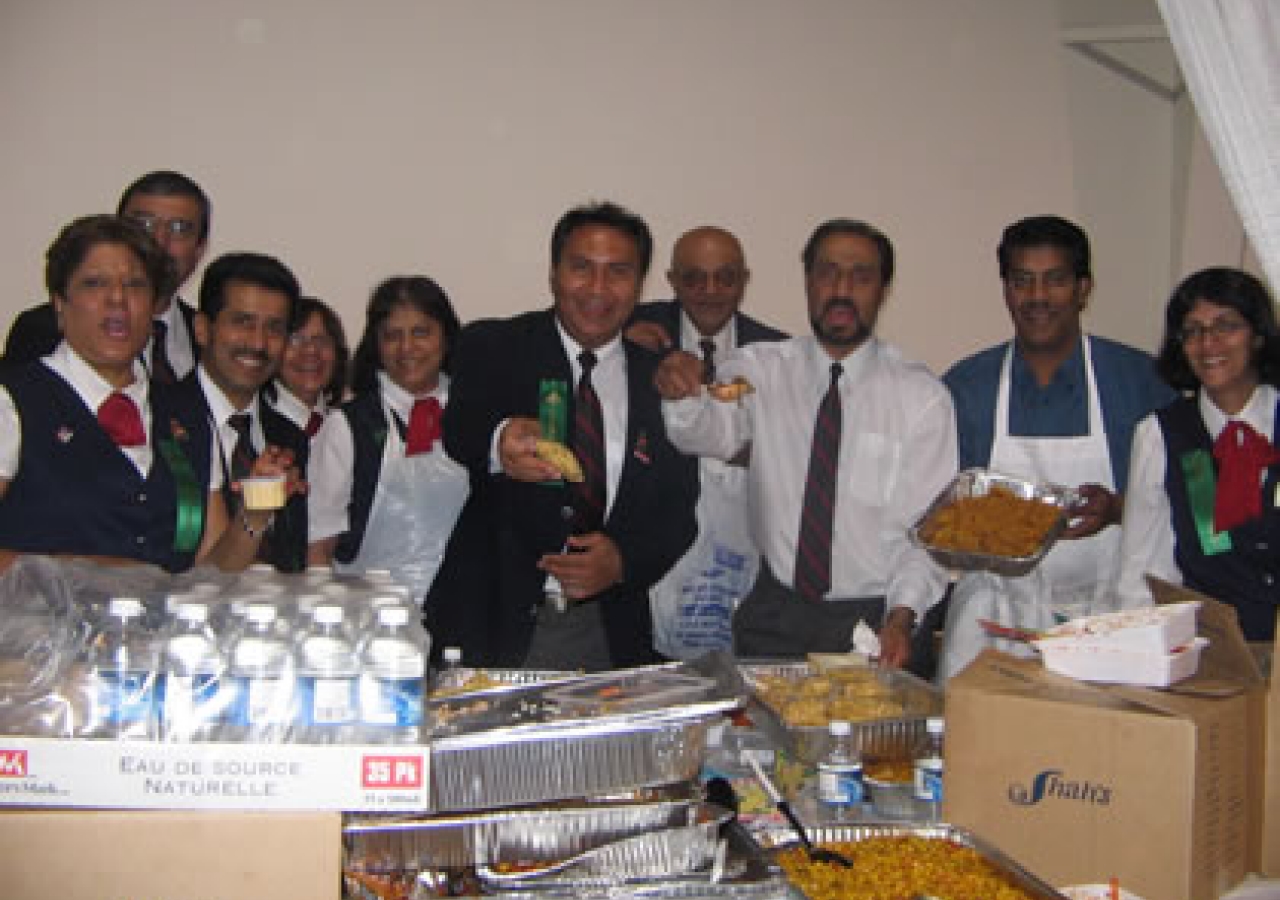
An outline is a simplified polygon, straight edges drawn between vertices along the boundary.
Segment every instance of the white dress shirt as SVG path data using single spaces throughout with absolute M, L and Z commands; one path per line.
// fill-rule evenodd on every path
M 1153 601 L 1143 576 L 1150 574 L 1174 583 L 1182 583 L 1182 575 L 1175 561 L 1175 542 L 1171 508 L 1166 489 L 1167 453 L 1163 432 L 1154 413 L 1140 421 L 1135 432 L 1123 514 L 1119 579 L 1116 590 L 1123 608 L 1149 604 Z M 1230 416 L 1219 409 L 1203 390 L 1199 392 L 1197 403 L 1200 416 L 1211 438 L 1215 440 L 1231 420 L 1247 423 L 1269 440 L 1274 433 L 1277 389 L 1269 384 L 1259 384 L 1239 414 Z
M 679 315 L 681 332 L 680 339 L 680 348 L 700 357 L 702 353 L 701 342 L 708 339 L 700 332 L 686 313 L 682 309 Z M 723 354 L 737 347 L 736 324 L 736 317 L 730 317 L 720 331 L 710 338 L 715 346 L 715 361 L 717 365 Z
M 308 460 L 308 535 L 311 542 L 346 533 L 350 528 L 348 515 L 354 484 L 355 447 L 348 417 L 342 413 L 327 416 L 312 442 Z M 400 418 L 407 427 L 416 397 L 397 385 L 381 370 L 376 373 L 384 408 Z M 394 423 L 389 420 L 383 458 L 403 456 L 405 444 Z M 435 397 L 444 409 L 448 402 L 449 377 L 441 372 L 436 388 L 424 397 Z M 437 441 L 429 452 L 433 454 L 444 454 L 443 441 Z
M 232 456 L 239 434 L 230 424 L 231 415 L 243 412 L 250 415 L 250 441 L 255 453 L 261 453 L 267 444 L 261 421 L 260 395 L 256 393 L 248 406 L 243 410 L 235 407 L 208 374 L 202 365 L 197 367 L 197 377 L 210 411 L 211 423 L 216 441 L 214 459 L 215 464 L 229 482 Z M 221 486 L 223 478 L 217 483 Z
M 278 377 L 273 383 L 274 399 L 266 396 L 268 404 L 277 412 L 289 420 L 304 432 L 313 412 L 324 418 L 328 413 L 327 404 L 322 393 L 319 397 L 315 407 L 310 407 L 290 391 Z
M 906 535 L 909 527 L 957 473 L 955 414 L 946 388 L 923 365 L 904 358 L 895 348 L 873 337 L 842 361 L 844 371 L 839 383 L 843 414 L 829 599 L 885 596 L 887 610 L 900 605 L 914 610 L 918 621 L 943 596 L 948 576 L 925 552 L 913 546 Z M 792 585 L 802 503 L 817 409 L 830 384 L 832 360 L 812 335 L 782 341 L 758 343 L 727 353 L 716 369 L 719 381 L 744 376 L 756 389 L 739 403 L 721 403 L 703 393 L 663 405 L 670 440 L 683 452 L 729 460 L 748 440 L 752 446 L 747 478 L 753 537 L 780 583 Z

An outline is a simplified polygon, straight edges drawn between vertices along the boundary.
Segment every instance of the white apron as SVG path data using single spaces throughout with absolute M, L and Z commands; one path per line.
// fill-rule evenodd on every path
M 988 636 L 977 622 L 982 618 L 1016 628 L 1043 629 L 1062 620 L 1114 609 L 1111 588 L 1119 557 L 1120 527 L 1108 527 L 1088 538 L 1059 541 L 1028 576 L 1007 578 L 986 573 L 968 573 L 956 583 L 949 606 L 938 676 L 940 682 L 959 672 L 986 646 L 1026 657 L 1035 651 L 1027 643 Z M 1008 434 L 1012 342 L 1003 362 L 997 396 L 990 469 L 997 473 L 1071 487 L 1092 483 L 1116 490 L 1091 356 L 1090 341 L 1086 335 L 1082 345 L 1088 393 L 1088 434 L 1081 437 L 1025 438 Z
M 750 536 L 745 486 L 746 468 L 707 458 L 700 459 L 700 493 L 696 508 L 698 534 L 688 551 L 650 591 L 655 650 L 673 659 L 691 659 L 713 650 L 729 650 L 732 646 L 732 616 L 737 604 L 753 586 L 759 567 L 759 555 Z
M 383 400 L 384 415 L 389 424 L 377 486 L 359 552 L 349 564 L 334 561 L 335 571 L 344 574 L 359 574 L 378 569 L 388 569 L 396 581 L 408 587 L 417 601 L 421 604 L 439 568 L 451 533 L 469 493 L 467 471 L 445 454 L 442 442 L 438 440 L 431 451 L 410 457 L 404 456 L 404 443 L 395 427 L 392 413 Z

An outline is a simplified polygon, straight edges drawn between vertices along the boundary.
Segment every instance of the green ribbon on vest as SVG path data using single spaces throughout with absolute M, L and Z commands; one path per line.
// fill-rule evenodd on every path
M 173 547 L 177 553 L 192 553 L 198 548 L 203 530 L 205 498 L 190 462 L 173 437 L 159 439 L 157 445 L 170 470 L 175 483 L 176 503 L 175 529 Z
M 1232 544 L 1229 532 L 1215 532 L 1213 523 L 1216 488 L 1216 478 L 1210 453 L 1202 448 L 1182 454 L 1180 460 L 1191 511 L 1202 550 L 1206 557 L 1230 551 Z

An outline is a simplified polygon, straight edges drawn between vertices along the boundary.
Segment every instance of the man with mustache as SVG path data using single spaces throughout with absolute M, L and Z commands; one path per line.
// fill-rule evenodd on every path
M 201 358 L 194 372 L 177 386 L 187 402 L 204 411 L 216 438 L 215 444 L 223 469 L 224 498 L 233 520 L 240 520 L 243 507 L 239 497 L 230 487 L 242 477 L 246 464 L 265 453 L 290 461 L 305 473 L 309 443 L 304 431 L 261 399 L 260 391 L 279 369 L 300 289 L 294 274 L 276 258 L 254 253 L 230 253 L 212 262 L 204 272 L 199 297 L 199 308 L 194 325 Z M 305 495 L 296 493 L 274 516 L 263 539 L 259 559 L 286 573 L 305 569 L 307 513 Z
M 152 337 L 141 356 L 152 378 L 168 384 L 189 374 L 195 366 L 196 348 L 193 338 L 194 308 L 176 294 L 195 271 L 208 245 L 212 205 L 202 189 L 190 178 L 178 172 L 163 170 L 146 173 L 128 186 L 119 199 L 116 214 L 139 224 L 159 245 L 170 261 L 172 281 L 158 291 L 153 314 Z M 63 338 L 51 302 L 25 309 L 14 321 L 6 341 L 3 364 L 14 366 L 46 356 Z
M 683 452 L 729 460 L 749 441 L 752 448 L 746 476 L 753 535 L 763 555 L 761 574 L 733 617 L 735 652 L 748 656 L 799 656 L 812 651 L 845 652 L 859 620 L 880 627 L 880 661 L 886 667 L 899 667 L 923 653 L 930 636 L 916 626 L 945 592 L 947 574 L 907 539 L 907 529 L 956 473 L 955 418 L 948 393 L 933 375 L 873 334 L 893 276 L 894 256 L 891 241 L 871 224 L 838 218 L 818 226 L 802 252 L 812 335 L 748 346 L 726 355 L 716 368 L 719 380 L 744 377 L 755 390 L 738 402 L 719 402 L 702 388 L 702 361 L 680 350 L 666 357 L 654 380 L 664 399 L 664 417 L 673 443 Z
M 1139 350 L 1082 332 L 1081 319 L 1093 287 L 1088 236 L 1078 225 L 1057 216 L 1043 215 L 1022 219 L 1006 228 L 996 252 L 1004 296 L 1015 330 L 1013 340 L 982 351 L 954 365 L 944 377 L 957 410 L 960 466 L 989 468 L 1002 474 L 1076 488 L 1081 498 L 1065 536 L 1031 575 L 1005 579 L 988 574 L 968 575 L 957 584 L 950 602 L 939 676 L 942 681 L 961 670 L 987 645 L 1017 653 L 1029 652 L 1026 645 L 988 636 L 977 621 L 985 618 L 1007 626 L 1040 629 L 1060 620 L 1113 609 L 1111 585 L 1118 559 L 1122 495 L 1128 471 L 1131 439 L 1138 420 L 1175 398 L 1172 390 L 1159 379 L 1151 357 Z

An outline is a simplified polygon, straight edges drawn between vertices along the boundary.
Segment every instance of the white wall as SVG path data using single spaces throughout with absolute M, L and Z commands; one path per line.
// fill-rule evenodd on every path
M 389 273 L 424 272 L 439 278 L 466 319 L 510 313 L 546 303 L 547 238 L 553 221 L 566 207 L 590 198 L 615 198 L 648 217 L 660 249 L 646 294 L 659 297 L 669 244 L 686 226 L 722 223 L 743 237 L 755 276 L 747 300 L 753 311 L 792 330 L 805 329 L 798 252 L 811 227 L 830 215 L 862 216 L 884 227 L 899 247 L 901 272 L 881 330 L 936 368 L 1009 332 L 996 281 L 994 247 L 1001 228 L 1015 217 L 1045 210 L 1076 217 L 1109 197 L 1113 206 L 1155 205 L 1152 232 L 1168 227 L 1169 203 L 1152 202 L 1152 185 L 1120 180 L 1100 197 L 1079 188 L 1079 166 L 1092 177 L 1097 161 L 1073 151 L 1073 116 L 1053 0 L 658 0 L 641 4 L 610 0 L 391 0 L 362 4 L 334 0 L 98 2 L 94 0 L 11 0 L 0 7 L 0 96 L 5 138 L 0 144 L 0 242 L 0 321 L 39 298 L 44 250 L 58 227 L 77 214 L 109 209 L 128 180 L 152 168 L 175 168 L 194 176 L 215 199 L 213 254 L 237 248 L 277 253 L 295 268 L 307 289 L 337 305 L 355 337 L 369 288 Z M 1145 237 L 1126 228 L 1105 232 L 1108 252 L 1127 258 L 1127 244 Z M 1110 295 L 1138 293 L 1110 263 L 1098 278 Z M 1144 244 L 1138 252 L 1144 271 L 1160 257 Z M 1099 213 L 1083 222 L 1097 232 L 1107 217 Z

